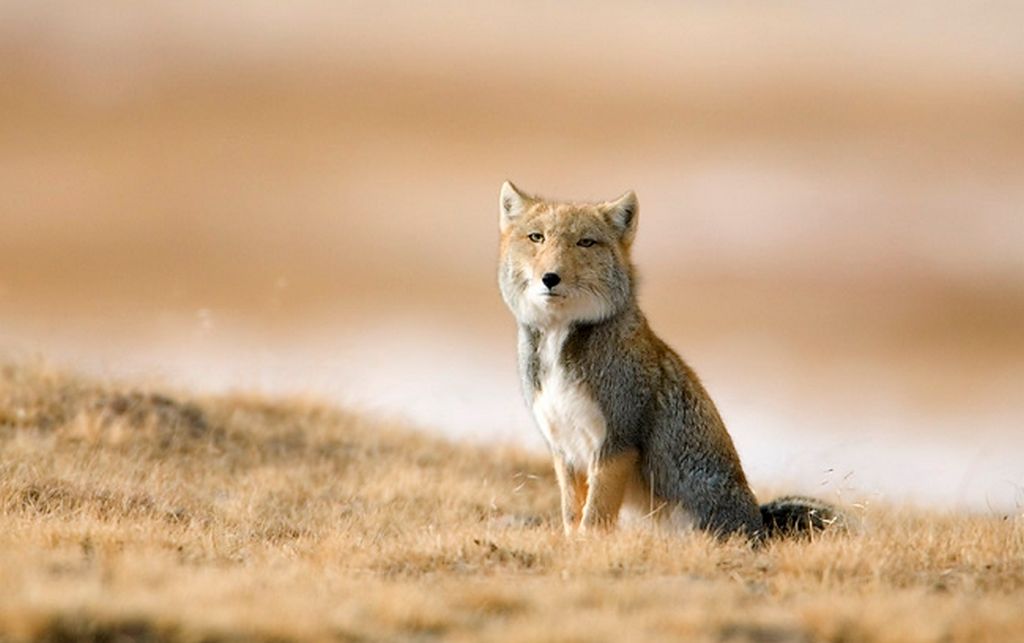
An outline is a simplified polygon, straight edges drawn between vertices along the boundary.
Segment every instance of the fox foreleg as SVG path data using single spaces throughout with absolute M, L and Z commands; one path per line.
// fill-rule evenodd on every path
M 554 458 L 554 466 L 561 494 L 561 511 L 564 530 L 567 536 L 572 534 L 580 522 L 583 512 L 584 503 L 587 496 L 587 478 L 585 474 L 572 466 L 563 458 L 557 455 Z
M 615 526 L 623 500 L 626 487 L 631 476 L 635 475 L 638 454 L 634 449 L 608 457 L 597 457 L 588 468 L 587 477 L 588 491 L 580 525 L 581 531 L 597 529 L 609 529 Z

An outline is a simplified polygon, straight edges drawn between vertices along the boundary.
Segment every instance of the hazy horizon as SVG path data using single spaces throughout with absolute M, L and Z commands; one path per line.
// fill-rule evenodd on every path
M 0 7 L 0 200 L 0 354 L 104 375 L 160 380 L 195 391 L 253 390 L 274 395 L 311 395 L 406 420 L 449 436 L 541 446 L 516 387 L 514 325 L 495 288 L 497 189 L 506 177 L 527 191 L 570 200 L 607 199 L 633 188 L 640 198 L 640 227 L 635 254 L 642 280 L 640 299 L 654 326 L 700 373 L 724 415 L 755 485 L 986 510 L 1024 506 L 1024 332 L 1024 41 L 1018 36 L 1024 9 L 1010 1 L 966 9 L 950 3 L 744 4 L 611 3 L 435 5 L 257 2 L 238 7 L 197 3 L 12 3 Z

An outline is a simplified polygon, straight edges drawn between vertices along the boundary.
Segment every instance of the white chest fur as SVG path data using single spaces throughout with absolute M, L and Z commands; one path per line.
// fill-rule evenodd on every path
M 541 336 L 539 354 L 542 377 L 539 390 L 533 400 L 533 411 L 535 418 L 551 449 L 577 468 L 585 469 L 592 462 L 603 443 L 606 435 L 606 422 L 599 406 L 586 387 L 570 380 L 559 360 L 563 344 L 568 334 L 568 328 L 549 330 Z

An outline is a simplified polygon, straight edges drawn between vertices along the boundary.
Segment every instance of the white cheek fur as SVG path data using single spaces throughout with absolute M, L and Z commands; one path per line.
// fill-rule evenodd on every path
M 551 298 L 547 296 L 547 288 L 540 283 L 534 284 L 533 280 L 519 296 L 514 311 L 519 321 L 530 325 L 546 327 L 565 325 L 577 322 L 596 322 L 607 318 L 612 312 L 612 306 L 608 300 L 592 293 L 568 287 L 560 287 L 561 298 Z

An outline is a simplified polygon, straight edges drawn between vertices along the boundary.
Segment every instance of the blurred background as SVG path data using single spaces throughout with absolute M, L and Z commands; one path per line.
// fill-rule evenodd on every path
M 42 358 L 61 367 L 212 392 L 240 390 L 326 399 L 463 439 L 544 447 L 517 391 L 514 324 L 496 288 L 497 190 L 507 177 L 527 191 L 575 200 L 606 199 L 635 188 L 642 206 L 635 254 L 643 280 L 640 299 L 655 328 L 700 373 L 728 423 L 755 487 L 983 512 L 1024 508 L 1024 5 L 1017 2 L 447 2 L 49 2 L 0 2 L 0 354 L 9 359 Z

